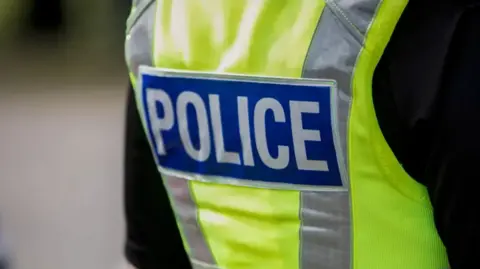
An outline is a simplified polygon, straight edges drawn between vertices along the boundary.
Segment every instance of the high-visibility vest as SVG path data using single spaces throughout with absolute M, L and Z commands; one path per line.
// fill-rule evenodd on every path
M 168 191 L 185 247 L 194 268 L 245 269 L 447 269 L 447 254 L 434 226 L 431 206 L 426 189 L 406 174 L 387 144 L 377 122 L 372 97 L 372 78 L 377 65 L 408 0 L 136 0 L 127 24 L 126 58 L 135 87 L 138 107 L 161 177 Z

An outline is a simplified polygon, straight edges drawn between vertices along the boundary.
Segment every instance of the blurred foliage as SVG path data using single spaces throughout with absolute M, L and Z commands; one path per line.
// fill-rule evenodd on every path
M 0 41 L 7 39 L 12 37 L 12 35 L 20 30 L 21 26 L 19 22 L 23 20 L 26 16 L 27 12 L 30 9 L 29 2 L 21 0 L 0 0 Z
M 4 64 L 0 65 L 0 81 L 4 82 L 13 78 L 17 72 L 29 72 L 30 76 L 38 76 L 48 78 L 54 76 L 61 69 L 64 75 L 90 77 L 111 77 L 120 74 L 126 78 L 124 56 L 124 43 L 126 19 L 130 10 L 130 0 L 0 0 L 0 61 Z M 0 88 L 0 92 L 5 89 Z
M 61 38 L 65 37 L 74 42 L 79 42 L 87 43 L 91 47 L 103 47 L 103 49 L 119 48 L 123 46 L 123 38 L 125 27 L 125 21 L 129 11 L 129 0 L 0 0 L 0 42 L 12 41 L 27 38 L 29 42 L 36 39 L 41 39 L 46 35 Z

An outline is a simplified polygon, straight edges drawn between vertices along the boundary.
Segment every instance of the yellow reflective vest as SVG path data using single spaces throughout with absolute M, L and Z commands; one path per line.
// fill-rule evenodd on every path
M 136 0 L 127 24 L 126 58 L 136 93 L 138 109 L 158 165 L 159 177 L 167 188 L 187 252 L 194 269 L 220 268 L 224 269 L 448 269 L 446 253 L 434 226 L 431 207 L 425 188 L 407 175 L 388 146 L 379 128 L 372 100 L 372 80 L 374 71 L 408 0 Z

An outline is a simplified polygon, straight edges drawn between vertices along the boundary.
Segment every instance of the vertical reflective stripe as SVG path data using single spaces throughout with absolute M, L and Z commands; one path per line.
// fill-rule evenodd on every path
M 340 146 L 345 160 L 347 155 L 346 142 L 347 125 L 352 95 L 351 90 L 351 82 L 354 64 L 362 46 L 349 32 L 339 18 L 333 13 L 331 9 L 325 9 L 319 22 L 314 38 L 313 38 L 305 64 L 302 77 L 309 78 L 331 78 L 337 80 L 337 91 L 338 95 L 337 102 L 337 121 L 334 123 L 340 137 Z
M 333 191 L 331 192 L 302 192 L 301 195 L 301 216 L 302 224 L 300 234 L 301 243 L 300 248 L 300 256 L 301 269 L 314 269 L 318 268 L 327 269 L 349 269 L 351 256 L 350 252 L 351 246 L 351 241 L 350 208 L 349 193 L 345 191 Z
M 187 241 L 190 249 L 190 256 L 192 264 L 195 269 L 206 268 L 217 268 L 209 247 L 206 242 L 197 218 L 198 214 L 197 207 L 195 200 L 190 189 L 191 182 L 183 178 L 176 177 L 163 174 L 162 177 L 165 185 L 169 192 L 173 207 L 175 211 L 177 219 L 180 223 L 179 228 Z
M 135 8 L 129 16 L 127 23 L 127 30 L 125 44 L 125 56 L 129 71 L 130 80 L 135 90 L 136 86 L 136 80 L 138 73 L 138 67 L 141 65 L 146 65 L 151 66 L 153 63 L 152 51 L 154 30 L 153 32 L 155 17 L 156 17 L 155 0 L 136 0 L 135 4 Z M 143 103 L 139 101 L 142 98 L 136 98 L 137 108 L 141 112 L 143 108 Z M 146 127 L 145 118 L 141 117 L 142 124 Z M 136 91 L 135 95 L 138 97 L 140 95 L 140 91 Z
M 155 16 L 155 1 L 149 0 L 137 0 L 137 5 L 127 21 L 127 33 L 125 45 L 125 55 L 130 72 L 133 74 L 133 78 L 137 78 L 138 68 L 141 65 L 146 65 L 151 66 L 153 57 L 152 56 L 153 31 Z
M 348 167 L 347 157 L 347 127 L 352 97 L 351 83 L 355 64 L 362 48 L 364 36 L 367 27 L 373 19 L 379 0 L 365 0 L 361 1 L 343 0 L 327 0 L 327 6 L 320 19 L 306 59 L 302 77 L 309 78 L 331 78 L 337 81 L 338 92 L 337 105 L 338 109 L 334 126 L 340 138 L 341 153 L 345 166 Z M 301 195 L 301 260 L 302 269 L 348 269 L 352 268 L 352 237 L 352 216 L 349 191 L 325 192 L 311 192 L 303 191 Z

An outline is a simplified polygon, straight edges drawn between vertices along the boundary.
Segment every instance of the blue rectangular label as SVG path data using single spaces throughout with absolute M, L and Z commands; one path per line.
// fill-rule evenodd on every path
M 327 84 L 315 85 L 296 83 L 290 83 L 286 80 L 272 81 L 259 81 L 244 79 L 157 75 L 145 71 L 141 76 L 141 94 L 144 107 L 142 113 L 145 120 L 156 160 L 160 167 L 201 175 L 218 176 L 242 180 L 292 184 L 316 186 L 343 186 L 336 151 L 332 119 L 335 103 L 332 99 L 332 86 Z

